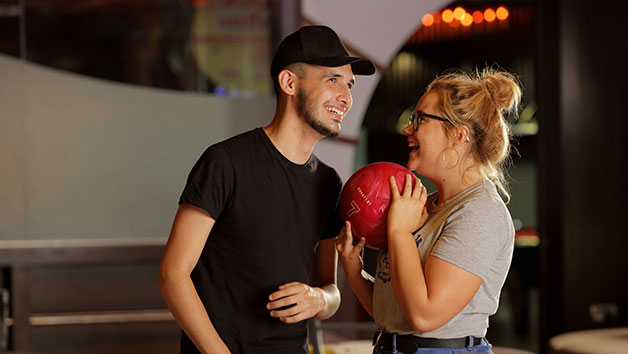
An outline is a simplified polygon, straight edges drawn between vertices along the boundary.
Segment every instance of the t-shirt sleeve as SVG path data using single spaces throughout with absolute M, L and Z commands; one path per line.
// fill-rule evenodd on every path
M 432 251 L 431 255 L 464 269 L 486 280 L 494 263 L 504 248 L 508 240 L 514 236 L 514 230 L 512 230 L 508 221 L 509 214 L 494 205 L 488 205 L 481 203 L 471 203 L 464 206 L 456 211 L 449 217 L 437 242 Z
M 219 146 L 213 145 L 208 148 L 202 155 L 196 163 L 189 174 L 186 185 L 179 199 L 179 204 L 184 203 L 190 204 L 203 209 L 215 220 L 219 218 L 221 214 L 229 205 L 233 191 L 234 185 L 234 172 L 232 163 L 227 152 Z

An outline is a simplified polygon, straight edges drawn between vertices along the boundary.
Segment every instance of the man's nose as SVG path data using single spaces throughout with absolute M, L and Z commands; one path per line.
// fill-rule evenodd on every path
M 349 88 L 347 87 L 339 92 L 337 98 L 338 101 L 345 105 L 347 111 L 351 108 L 352 102 L 352 98 L 351 93 Z

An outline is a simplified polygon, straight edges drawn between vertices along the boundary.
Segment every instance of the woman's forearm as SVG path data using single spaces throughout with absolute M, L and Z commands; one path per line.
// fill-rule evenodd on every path
M 364 278 L 361 274 L 354 274 L 350 276 L 347 274 L 347 280 L 350 286 L 363 307 L 368 312 L 371 317 L 373 317 L 373 282 Z
M 396 234 L 390 235 L 388 254 L 393 290 L 403 313 L 409 323 L 415 330 L 423 332 L 430 326 L 428 306 L 429 300 L 429 296 L 424 272 L 416 245 L 411 233 L 400 232 Z

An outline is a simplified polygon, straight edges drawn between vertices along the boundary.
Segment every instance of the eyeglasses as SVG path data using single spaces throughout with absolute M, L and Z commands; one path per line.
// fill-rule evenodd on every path
M 422 111 L 418 110 L 411 113 L 410 116 L 409 120 L 408 125 L 412 125 L 414 131 L 417 131 L 419 127 L 420 123 L 424 116 L 425 117 L 430 118 L 449 123 L 453 125 L 449 120 L 435 115 L 428 114 Z

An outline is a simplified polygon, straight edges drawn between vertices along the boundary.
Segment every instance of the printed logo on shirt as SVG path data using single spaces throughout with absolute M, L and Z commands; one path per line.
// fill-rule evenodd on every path
M 418 233 L 414 235 L 415 241 L 417 248 L 423 241 L 423 239 L 420 233 Z
M 376 276 L 379 279 L 384 283 L 390 282 L 391 278 L 389 265 L 388 254 L 389 253 L 385 252 L 382 255 L 377 267 Z

